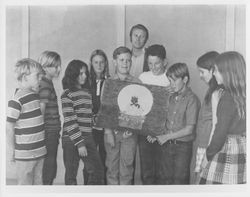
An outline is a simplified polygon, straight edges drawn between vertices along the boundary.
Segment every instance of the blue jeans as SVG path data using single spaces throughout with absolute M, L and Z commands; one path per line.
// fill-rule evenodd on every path
M 104 182 L 106 185 L 106 170 L 107 172 L 105 165 L 106 156 L 106 152 L 104 144 L 104 129 L 102 130 L 98 130 L 94 129 L 93 128 L 92 133 L 96 147 L 100 156 L 102 162 L 104 167 Z M 85 167 L 83 171 L 84 179 L 84 184 L 87 185 L 88 179 L 88 174 L 86 169 Z
M 166 142 L 166 143 L 162 145 L 162 154 L 161 175 L 161 184 L 163 185 L 167 185 L 171 184 L 178 185 L 189 184 L 190 174 L 190 166 L 192 155 L 192 142 L 171 141 L 171 140 Z
M 45 137 L 45 142 L 47 150 L 47 154 L 45 157 L 43 165 L 42 177 L 43 179 L 43 185 L 51 185 L 53 184 L 53 180 L 55 179 L 57 171 L 57 154 L 59 141 L 60 135 L 58 131 L 55 132 L 53 131 L 49 132 L 46 132 Z
M 161 146 L 157 143 L 159 142 L 150 143 L 147 141 L 146 136 L 139 135 L 138 140 L 139 146 L 141 173 L 141 178 L 143 185 L 156 185 L 161 183 L 160 179 L 161 177 L 160 164 L 161 166 Z
M 127 138 L 123 138 L 123 132 L 119 131 L 114 135 L 115 141 L 115 145 L 116 146 L 112 147 L 107 142 L 106 134 L 104 137 L 105 146 L 107 154 L 106 160 L 107 174 L 107 184 L 110 185 L 131 185 L 132 183 L 134 172 L 134 161 L 136 152 L 137 142 L 137 136 L 136 134 L 132 134 L 131 136 Z
M 93 139 L 92 133 L 84 133 L 85 141 L 87 152 L 87 156 L 85 157 L 80 157 L 77 148 L 68 137 L 63 137 L 62 141 L 63 149 L 63 157 L 65 168 L 65 184 L 68 185 L 77 185 L 77 181 L 76 178 L 78 170 L 80 158 L 84 163 L 84 167 L 86 170 L 87 177 L 83 177 L 87 179 L 86 184 L 89 185 L 103 185 L 104 183 L 104 168 L 99 154 L 97 151 L 96 146 Z

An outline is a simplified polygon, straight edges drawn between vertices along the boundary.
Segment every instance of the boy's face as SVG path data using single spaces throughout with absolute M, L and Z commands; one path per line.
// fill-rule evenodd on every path
M 57 78 L 59 76 L 61 69 L 61 63 L 57 65 L 52 67 L 46 67 L 45 69 L 47 74 L 52 78 Z
M 141 29 L 134 29 L 132 33 L 131 38 L 132 47 L 138 49 L 142 49 L 146 43 L 146 32 Z
M 175 93 L 180 92 L 181 92 L 185 89 L 187 81 L 187 77 L 186 76 L 182 79 L 183 78 L 177 78 L 174 76 L 170 76 L 172 77 L 168 77 L 168 78 L 170 82 L 171 87 Z
M 129 74 L 130 69 L 131 65 L 131 57 L 130 53 L 123 53 L 119 55 L 118 54 L 117 59 L 114 60 L 115 65 L 117 69 L 117 72 L 121 74 Z
M 148 58 L 148 65 L 150 69 L 154 75 L 160 75 L 164 73 L 165 71 L 164 60 L 163 60 L 157 56 L 153 56 L 149 55 Z
M 32 89 L 36 91 L 38 90 L 40 81 L 43 75 L 37 71 L 32 71 L 34 72 L 29 73 L 31 74 L 25 75 L 23 80 L 25 80 L 25 86 L 30 89 Z

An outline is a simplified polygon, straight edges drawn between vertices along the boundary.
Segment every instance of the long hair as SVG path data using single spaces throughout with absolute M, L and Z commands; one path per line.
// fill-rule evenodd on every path
M 43 68 L 48 67 L 56 67 L 61 65 L 61 58 L 59 54 L 53 51 L 44 51 L 40 56 L 38 59 L 38 62 L 41 64 Z
M 199 57 L 196 63 L 198 67 L 205 69 L 207 69 L 209 71 L 213 71 L 216 57 L 220 54 L 219 53 L 215 51 L 211 51 L 209 52 L 208 52 Z M 216 80 L 214 76 L 212 74 L 212 77 L 208 83 L 209 88 L 208 89 L 205 96 L 205 104 L 209 104 L 211 101 L 212 94 L 218 87 L 217 81 Z
M 242 55 L 235 51 L 231 51 L 223 53 L 216 58 L 215 63 L 218 68 L 218 70 L 222 76 L 223 78 L 223 84 L 225 88 L 225 90 L 229 91 L 229 92 L 233 98 L 235 103 L 238 110 L 239 117 L 243 120 L 246 116 L 246 68 L 245 61 Z
M 93 51 L 90 57 L 90 76 L 91 86 L 95 86 L 96 82 L 96 77 L 97 77 L 92 64 L 92 61 L 95 56 L 99 55 L 103 57 L 105 62 L 105 66 L 104 70 L 101 74 L 101 79 L 103 80 L 109 77 L 110 77 L 109 72 L 109 67 L 108 60 L 106 55 L 103 50 L 98 49 L 94 51 Z
M 78 79 L 80 72 L 81 69 L 84 68 L 85 68 L 86 78 L 85 83 L 86 84 L 82 85 L 82 88 L 88 89 L 86 90 L 90 91 L 89 74 L 88 68 L 87 64 L 80 60 L 72 60 L 68 65 L 65 71 L 65 74 L 62 80 L 63 90 L 68 89 L 72 91 L 77 90 Z

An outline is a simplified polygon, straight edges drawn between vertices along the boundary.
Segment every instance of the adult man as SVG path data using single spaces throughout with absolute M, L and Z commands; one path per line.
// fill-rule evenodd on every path
M 147 71 L 149 71 L 149 68 L 146 61 L 145 54 L 145 47 L 144 47 L 148 39 L 149 35 L 148 30 L 145 26 L 141 24 L 137 24 L 132 27 L 130 31 L 130 39 L 132 46 L 132 65 L 130 70 L 130 74 L 135 77 L 138 78 L 141 73 Z

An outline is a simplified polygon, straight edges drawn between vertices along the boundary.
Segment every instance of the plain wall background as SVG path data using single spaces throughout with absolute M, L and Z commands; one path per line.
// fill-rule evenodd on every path
M 6 10 L 6 104 L 13 94 L 16 85 L 13 70 L 16 61 L 27 56 L 36 60 L 43 50 L 52 50 L 56 51 L 61 55 L 62 61 L 62 71 L 59 79 L 54 81 L 61 111 L 60 96 L 62 92 L 61 80 L 67 65 L 72 59 L 80 59 L 88 63 L 91 52 L 98 48 L 103 49 L 106 53 L 109 59 L 111 75 L 113 74 L 112 55 L 114 49 L 123 44 L 130 47 L 129 31 L 132 26 L 138 23 L 144 24 L 149 30 L 149 39 L 146 46 L 158 43 L 166 47 L 167 53 L 168 65 L 178 62 L 184 62 L 188 64 L 191 77 L 190 85 L 193 90 L 199 97 L 202 101 L 206 90 L 206 85 L 200 80 L 196 66 L 196 61 L 199 56 L 208 51 L 213 50 L 220 52 L 227 50 L 237 50 L 245 56 L 246 29 L 245 28 L 245 7 L 237 5 L 184 5 L 129 5 L 125 6 L 107 5 L 95 5 L 91 6 L 32 6 L 28 7 L 22 6 L 17 7 L 9 6 Z M 62 150 L 60 143 L 58 154 L 58 169 L 55 184 L 63 184 L 64 180 L 64 168 L 62 160 Z M 15 166 L 11 165 L 7 161 L 7 178 L 15 178 Z M 79 168 L 78 179 L 80 185 L 82 183 L 82 163 Z

